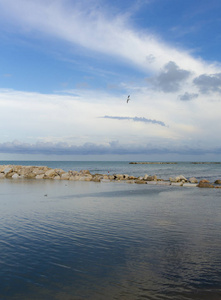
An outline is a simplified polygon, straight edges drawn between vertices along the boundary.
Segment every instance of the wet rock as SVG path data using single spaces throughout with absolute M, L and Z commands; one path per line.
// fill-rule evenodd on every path
M 216 184 L 221 184 L 221 180 L 217 180 L 213 183 Z
M 197 187 L 204 188 L 214 188 L 214 185 L 210 184 L 209 181 L 205 180 L 201 180 L 197 186 Z

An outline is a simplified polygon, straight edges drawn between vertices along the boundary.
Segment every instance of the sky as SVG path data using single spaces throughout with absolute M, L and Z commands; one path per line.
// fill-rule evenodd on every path
M 0 160 L 87 160 L 180 161 L 221 161 L 221 31 L 221 0 L 215 0 L 87 0 L 0 0 L 0 110 L 1 114 L 0 135 Z M 130 98 L 127 104 L 128 94 Z

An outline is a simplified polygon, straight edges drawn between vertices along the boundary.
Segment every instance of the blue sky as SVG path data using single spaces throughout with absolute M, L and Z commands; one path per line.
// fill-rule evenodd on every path
M 221 2 L 217 0 L 196 0 L 192 1 L 170 0 L 109 1 L 105 0 L 78 1 L 64 0 L 0 0 L 0 108 L 2 121 L 0 128 L 0 159 L 14 159 L 113 160 L 221 160 L 221 142 L 219 138 L 221 126 L 221 53 L 220 49 L 221 41 L 220 25 L 221 21 Z M 126 103 L 128 94 L 131 99 Z

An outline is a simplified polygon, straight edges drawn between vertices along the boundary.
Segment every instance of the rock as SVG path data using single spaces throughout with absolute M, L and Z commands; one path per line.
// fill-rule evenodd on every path
M 204 188 L 214 188 L 214 185 L 210 184 L 207 180 L 201 180 L 197 186 L 197 187 Z
M 190 179 L 189 177 L 189 182 L 192 183 L 198 183 L 198 181 L 195 177 L 191 177 Z
M 53 178 L 57 175 L 54 169 L 51 169 L 45 172 L 45 178 Z
M 6 166 L 3 170 L 2 172 L 6 175 L 7 174 L 13 172 L 13 168 L 12 167 Z
M 15 174 L 11 177 L 14 179 L 18 179 L 20 177 L 17 173 L 13 173 Z
M 55 176 L 59 175 L 63 175 L 62 174 L 66 173 L 64 170 L 56 168 L 55 170 L 54 168 L 54 170 L 57 175 Z M 73 172 L 72 173 L 73 175 Z M 77 173 L 77 172 L 76 171 L 76 173 Z
M 92 181 L 96 182 L 100 182 L 101 180 L 101 178 L 97 177 L 93 177 Z
M 148 175 L 150 176 L 147 176 L 145 180 L 148 181 L 157 181 L 157 176 L 156 175 L 152 176 Z
M 68 173 L 63 173 L 60 178 L 62 180 L 69 180 L 70 176 L 71 175 L 67 172 Z
M 92 179 L 92 175 L 87 174 L 89 175 L 80 176 L 79 181 L 91 181 Z
M 133 184 L 136 182 L 133 180 L 127 180 L 126 183 Z
M 146 184 L 147 182 L 143 180 L 135 180 L 135 183 L 138 184 Z
M 35 174 L 31 172 L 24 175 L 24 177 L 28 179 L 36 178 L 36 174 Z
M 4 173 L 0 173 L 0 179 L 5 178 L 5 174 Z
M 90 171 L 88 170 L 81 170 L 80 173 L 86 175 L 86 174 L 91 175 Z
M 187 182 L 188 180 L 182 175 L 180 175 L 177 177 L 179 181 Z
M 170 182 L 177 182 L 176 179 L 177 178 L 171 177 L 169 178 Z
M 44 176 L 46 175 L 42 174 L 38 174 L 38 176 L 37 174 L 35 178 L 38 179 L 44 179 Z
M 115 175 L 117 180 L 123 180 L 124 178 L 125 177 L 121 174 L 117 174 Z
M 221 180 L 217 180 L 213 183 L 216 184 L 221 184 Z
M 45 174 L 45 171 L 43 169 L 35 168 L 33 171 L 33 172 L 36 176 L 39 175 Z
M 12 178 L 13 175 L 18 173 L 13 172 L 10 172 L 4 175 L 6 176 L 4 177 L 8 178 Z
M 187 182 L 187 179 L 182 175 L 180 175 L 176 177 L 171 177 L 169 178 L 170 182 L 176 183 L 180 182 L 184 182 L 182 183 Z

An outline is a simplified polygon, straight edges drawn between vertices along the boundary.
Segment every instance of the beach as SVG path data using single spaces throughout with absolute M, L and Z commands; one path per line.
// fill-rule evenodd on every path
M 221 238 L 220 234 L 221 216 L 220 189 L 181 188 L 177 186 L 126 184 L 122 181 L 112 182 L 92 182 L 63 180 L 1 179 L 0 183 L 1 235 L 1 280 L 0 299 L 151 299 L 169 299 L 174 300 L 201 299 L 221 299 L 221 279 L 220 275 L 221 263 Z

